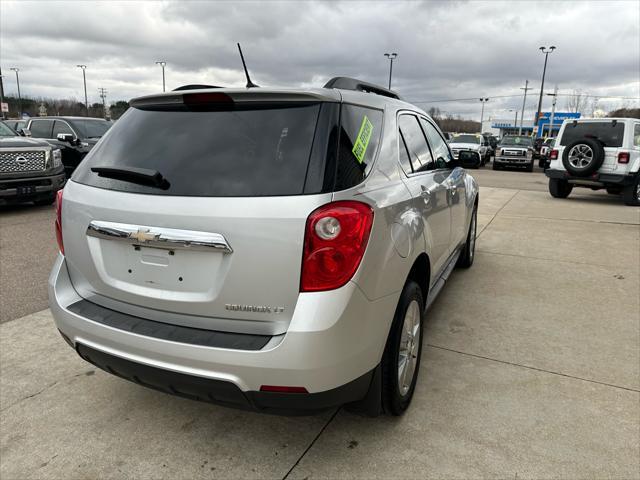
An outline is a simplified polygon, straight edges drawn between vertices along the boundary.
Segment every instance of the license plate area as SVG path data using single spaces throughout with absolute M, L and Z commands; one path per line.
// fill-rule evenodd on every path
M 36 186 L 30 185 L 28 186 L 19 186 L 16 188 L 16 192 L 19 196 L 32 194 L 36 193 Z

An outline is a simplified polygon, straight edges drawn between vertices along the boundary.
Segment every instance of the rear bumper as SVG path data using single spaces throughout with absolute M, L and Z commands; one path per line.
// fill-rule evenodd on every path
M 60 173 L 55 175 L 15 178 L 4 178 L 0 179 L 0 204 L 5 203 L 19 202 L 32 200 L 49 196 L 54 193 L 63 188 L 66 182 L 66 177 L 64 173 Z
M 583 177 L 574 176 L 564 170 L 549 169 L 545 171 L 546 176 L 550 178 L 566 180 L 577 185 L 583 184 L 587 186 L 593 186 L 599 184 L 603 186 L 610 185 L 622 186 L 632 185 L 637 177 L 640 173 L 622 174 L 598 173 Z
M 59 256 L 49 279 L 49 301 L 57 328 L 83 358 L 108 371 L 146 386 L 179 395 L 238 407 L 269 411 L 277 413 L 313 412 L 361 399 L 367 392 L 373 371 L 380 361 L 399 295 L 391 295 L 376 301 L 369 301 L 353 282 L 333 291 L 300 295 L 293 318 L 286 334 L 271 338 L 260 350 L 245 350 L 188 343 L 183 336 L 179 341 L 145 335 L 141 330 L 127 331 L 118 325 L 101 323 L 74 312 L 70 307 L 82 300 L 72 286 L 63 256 Z M 262 385 L 305 387 L 309 394 L 293 393 L 285 394 L 259 391 Z

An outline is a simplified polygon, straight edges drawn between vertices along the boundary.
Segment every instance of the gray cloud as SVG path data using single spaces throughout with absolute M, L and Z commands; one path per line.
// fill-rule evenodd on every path
M 320 85 L 334 75 L 355 76 L 382 84 L 387 83 L 388 61 L 381 55 L 389 50 L 400 53 L 394 65 L 394 87 L 412 101 L 518 94 L 526 78 L 534 88 L 539 88 L 543 57 L 537 49 L 541 45 L 555 45 L 559 48 L 549 58 L 547 86 L 557 84 L 563 93 L 577 89 L 600 95 L 640 97 L 640 4 L 636 2 L 373 2 L 189 2 L 16 2 L 0 1 L 0 56 L 7 93 L 15 92 L 15 82 L 9 67 L 21 67 L 21 86 L 24 94 L 82 98 L 82 83 L 78 63 L 88 64 L 87 77 L 90 100 L 97 101 L 97 87 L 107 87 L 110 99 L 125 99 L 161 89 L 160 72 L 154 61 L 167 60 L 167 81 L 169 89 L 188 82 L 238 86 L 244 82 L 235 42 L 241 41 L 254 81 L 261 85 L 288 86 Z M 473 118 L 479 115 L 479 102 L 464 101 L 432 104 L 445 111 Z M 522 98 L 493 98 L 485 111 L 499 117 L 510 108 L 520 108 Z M 602 104 L 612 108 L 623 104 L 623 99 L 602 100 Z M 537 103 L 533 89 L 526 108 L 532 112 Z

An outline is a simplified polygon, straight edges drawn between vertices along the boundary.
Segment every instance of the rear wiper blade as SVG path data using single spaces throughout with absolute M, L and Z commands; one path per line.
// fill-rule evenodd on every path
M 149 169 L 123 166 L 121 167 L 104 167 L 99 166 L 90 168 L 92 172 L 96 173 L 101 177 L 105 177 L 158 188 L 165 190 L 169 188 L 170 184 L 159 171 Z

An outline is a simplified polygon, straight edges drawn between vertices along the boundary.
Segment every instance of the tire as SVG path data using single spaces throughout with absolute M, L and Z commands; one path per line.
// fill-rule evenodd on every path
M 557 198 L 567 198 L 573 189 L 573 185 L 564 180 L 553 178 L 549 178 L 549 191 L 552 197 Z
M 605 153 L 602 143 L 594 139 L 588 138 L 584 138 L 567 145 L 564 149 L 562 157 L 562 162 L 566 170 L 571 174 L 575 176 L 587 176 L 597 171 L 601 166 L 604 161 Z
M 33 201 L 36 206 L 44 206 L 53 204 L 55 201 L 55 195 L 51 195 L 51 196 L 41 199 Z
M 615 195 L 619 195 L 622 193 L 623 189 L 619 187 L 606 187 L 606 191 L 608 194 Z
M 500 166 L 496 163 L 495 158 L 492 164 L 492 169 L 495 170 L 500 170 Z
M 455 266 L 461 268 L 470 268 L 473 264 L 475 256 L 475 248 L 477 229 L 477 206 L 474 206 L 467 236 L 464 246 Z
M 534 168 L 533 162 L 527 166 L 526 169 L 527 172 L 533 172 Z
M 628 185 L 623 189 L 622 194 L 624 203 L 629 206 L 640 206 L 640 174 L 637 174 L 634 182 L 630 185 Z
M 417 381 L 419 370 L 422 348 L 424 305 L 421 289 L 415 281 L 409 279 L 404 287 L 395 313 L 393 322 L 382 359 L 382 406 L 385 413 L 396 416 L 402 415 L 406 410 L 411 402 Z M 401 370 L 400 363 L 403 357 L 403 351 L 405 360 L 405 370 Z M 402 371 L 406 375 L 412 374 L 410 381 L 406 378 L 402 381 Z M 411 330 L 411 336 L 406 335 Z

